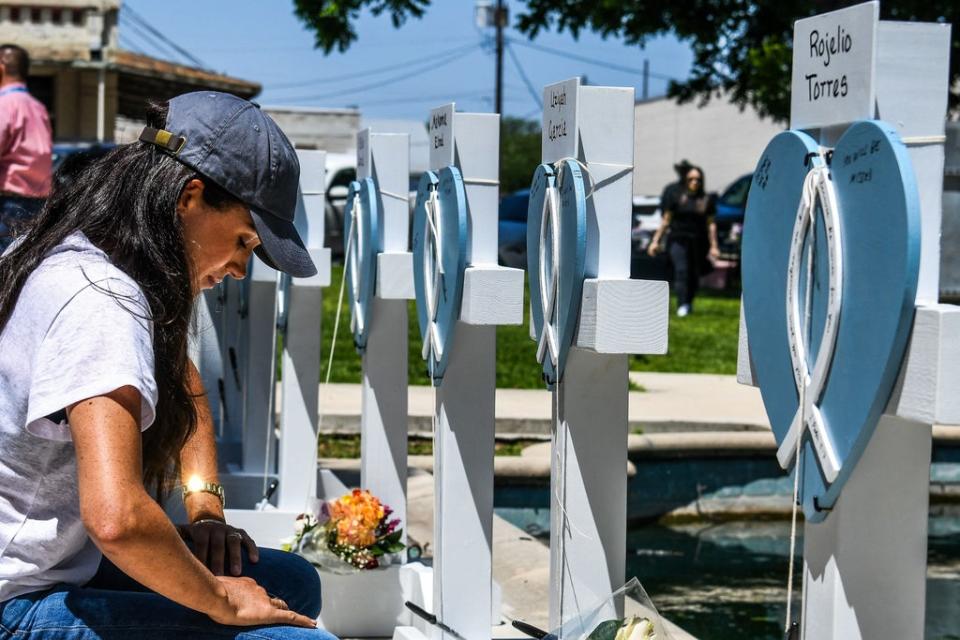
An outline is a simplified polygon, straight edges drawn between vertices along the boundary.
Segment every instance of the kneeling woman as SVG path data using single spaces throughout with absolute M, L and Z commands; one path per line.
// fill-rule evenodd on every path
M 274 123 L 253 104 L 222 93 L 204 92 L 183 95 L 152 109 L 139 142 L 118 147 L 70 185 L 53 194 L 29 231 L 0 258 L 0 637 L 155 638 L 330 638 L 314 626 L 320 605 L 320 586 L 315 569 L 295 555 L 258 549 L 245 533 L 224 524 L 221 500 L 203 491 L 185 498 L 190 524 L 175 528 L 149 492 L 169 492 L 179 474 L 197 473 L 209 481 L 217 479 L 212 427 L 196 370 L 187 357 L 187 334 L 194 296 L 228 276 L 242 278 L 252 252 L 274 267 L 300 277 L 316 271 L 293 226 L 299 168 L 293 148 Z

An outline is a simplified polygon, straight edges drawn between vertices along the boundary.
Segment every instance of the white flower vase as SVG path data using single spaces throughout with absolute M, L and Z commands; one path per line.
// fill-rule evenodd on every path
M 325 629 L 338 636 L 351 638 L 392 637 L 395 628 L 409 623 L 409 614 L 404 605 L 404 597 L 400 579 L 401 564 L 392 564 L 374 569 L 343 573 L 329 571 L 321 566 L 317 568 L 321 580 L 322 596 L 322 610 L 317 622 Z

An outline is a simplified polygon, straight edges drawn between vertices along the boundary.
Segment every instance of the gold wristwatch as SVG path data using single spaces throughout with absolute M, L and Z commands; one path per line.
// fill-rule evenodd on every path
M 212 494 L 219 498 L 222 507 L 225 506 L 225 498 L 223 486 L 217 483 L 206 482 L 196 477 L 192 477 L 187 484 L 183 486 L 183 500 L 185 501 L 188 496 L 195 493 L 199 493 L 203 492 Z

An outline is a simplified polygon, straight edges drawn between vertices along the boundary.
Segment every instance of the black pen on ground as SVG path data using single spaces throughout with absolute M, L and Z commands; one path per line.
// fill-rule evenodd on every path
M 237 361 L 237 356 L 234 347 L 229 347 L 228 352 L 229 359 L 233 374 L 235 384 L 238 390 L 242 390 Z
M 405 605 L 410 611 L 430 624 L 435 626 L 443 631 L 452 635 L 460 640 L 466 640 L 464 637 L 442 622 L 438 620 L 436 615 L 428 612 L 410 601 L 406 601 Z
M 556 640 L 556 636 L 533 625 L 519 620 L 513 620 L 511 623 L 514 628 L 529 636 L 538 640 Z

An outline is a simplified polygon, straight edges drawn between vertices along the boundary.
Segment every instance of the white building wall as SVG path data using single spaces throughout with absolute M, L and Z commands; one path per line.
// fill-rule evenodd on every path
M 17 43 L 27 49 L 33 58 L 49 56 L 49 51 L 58 52 L 60 58 L 69 57 L 87 60 L 91 49 L 99 49 L 102 45 L 117 47 L 117 13 L 121 5 L 120 0 L 0 0 L 0 41 Z
M 707 190 L 720 192 L 735 179 L 753 170 L 761 152 L 772 137 L 785 127 L 769 119 L 762 119 L 749 107 L 743 111 L 723 98 L 713 98 L 704 108 L 699 108 L 696 101 L 680 105 L 668 98 L 637 102 L 635 109 L 635 166 L 633 191 L 635 195 L 659 195 L 665 185 L 677 179 L 672 166 L 683 158 L 702 167 L 705 173 Z
M 298 107 L 264 106 L 263 111 L 272 117 L 295 146 L 300 149 L 321 149 L 331 153 L 353 153 L 356 147 L 355 138 L 360 122 L 360 112 L 354 109 L 341 109 Z
M 430 144 L 426 124 L 426 118 L 421 120 L 409 119 L 391 119 L 369 118 L 365 117 L 361 119 L 360 129 L 369 128 L 374 132 L 383 133 L 407 133 L 410 137 L 410 175 L 419 175 L 429 169 L 429 150 Z

